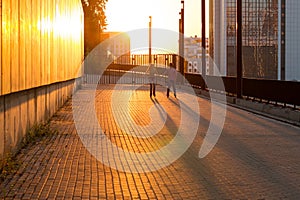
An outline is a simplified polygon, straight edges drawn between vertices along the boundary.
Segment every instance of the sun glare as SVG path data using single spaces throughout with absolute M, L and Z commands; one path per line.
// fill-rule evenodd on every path
M 112 0 L 108 0 L 106 7 L 106 13 L 108 26 L 107 29 L 109 31 L 129 31 L 142 28 L 148 28 L 149 16 L 152 16 L 152 27 L 157 28 L 170 30 L 178 32 L 178 25 L 180 16 L 179 13 L 182 7 L 181 0 Z M 185 0 L 184 6 L 185 18 L 185 34 L 187 37 L 196 35 L 201 36 L 201 0 Z M 206 1 L 206 9 L 208 12 L 208 5 L 209 1 Z M 207 21 L 208 19 L 208 13 L 207 15 Z M 207 23 L 208 26 L 208 20 Z
M 56 11 L 57 9 L 56 15 L 52 21 L 49 17 L 41 19 L 37 23 L 37 27 L 43 34 L 47 34 L 49 32 L 53 31 L 53 33 L 56 37 L 60 37 L 65 38 L 71 37 L 75 39 L 79 39 L 81 36 L 81 31 L 83 21 L 80 12 L 80 10 L 74 10 L 71 12 L 75 14 L 72 17 L 72 19 L 70 15 L 66 15 L 60 14 L 59 9 L 57 6 Z M 79 19 L 78 20 L 74 20 L 74 16 L 75 16 Z
M 135 35 L 135 31 L 139 29 L 149 29 L 149 16 L 152 16 L 152 28 L 173 31 L 178 38 L 165 38 L 165 40 L 157 40 L 164 44 L 162 44 L 164 51 L 173 52 L 177 52 L 178 44 L 179 24 L 180 12 L 182 7 L 181 0 L 108 0 L 106 7 L 106 13 L 108 26 L 107 27 L 107 31 L 122 32 L 128 32 L 130 37 L 133 51 L 136 45 L 135 44 L 143 42 L 147 48 L 148 46 L 148 34 L 143 34 L 140 36 Z M 185 0 L 184 6 L 185 14 L 185 37 L 196 36 L 201 36 L 201 0 Z M 160 36 L 154 36 L 153 40 L 155 41 L 155 38 Z M 138 48 L 140 52 L 145 52 L 139 48 Z M 207 9 L 208 11 L 208 3 L 206 3 Z M 134 31 L 134 34 L 130 33 Z
M 154 28 L 163 28 L 172 30 L 176 27 L 177 30 L 178 24 L 177 26 L 179 16 L 178 11 L 181 8 L 179 3 L 176 7 L 173 0 L 173 4 L 168 5 L 169 1 L 153 0 L 126 0 L 128 1 L 120 0 L 112 0 L 107 2 L 107 7 L 106 12 L 108 24 L 108 30 L 119 31 L 129 31 L 148 27 L 149 16 L 152 16 L 152 23 Z M 172 18 L 175 18 L 174 23 Z

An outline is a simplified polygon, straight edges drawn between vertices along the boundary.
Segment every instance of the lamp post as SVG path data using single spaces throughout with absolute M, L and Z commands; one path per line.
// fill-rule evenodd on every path
M 207 0 L 202 0 L 202 18 L 202 76 L 204 80 L 204 84 L 201 86 L 203 90 L 204 88 L 205 90 L 206 71 L 206 18 L 206 10 L 205 1 Z
M 179 13 L 181 17 L 179 20 L 179 70 L 182 75 L 184 74 L 184 0 L 181 0 L 181 6 L 182 4 L 181 12 Z
M 151 47 L 152 43 L 152 29 L 151 31 L 152 23 L 152 16 L 149 16 L 149 66 L 151 64 L 152 60 L 151 56 L 152 57 Z

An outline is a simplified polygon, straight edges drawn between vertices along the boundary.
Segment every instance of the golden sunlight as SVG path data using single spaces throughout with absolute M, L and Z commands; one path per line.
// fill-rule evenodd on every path
M 129 31 L 142 28 L 148 28 L 149 16 L 152 16 L 152 22 L 153 28 L 157 28 L 170 30 L 178 32 L 178 21 L 180 17 L 179 13 L 181 9 L 182 5 L 180 0 L 125 0 L 108 0 L 107 5 L 106 12 L 108 25 L 107 30 L 110 31 Z M 188 36 L 201 35 L 201 0 L 185 0 L 184 6 L 185 8 L 185 35 Z M 208 4 L 207 6 L 206 6 L 208 11 Z
M 51 20 L 49 16 L 38 21 L 37 23 L 37 27 L 43 34 L 47 34 L 49 32 L 53 31 L 53 33 L 56 37 L 60 37 L 65 38 L 71 37 L 75 39 L 79 39 L 81 36 L 81 30 L 83 22 L 83 19 L 79 9 L 75 10 L 75 9 L 71 12 L 75 14 L 72 17 L 72 19 L 70 15 L 60 14 L 59 9 L 57 6 L 58 13 L 57 11 L 55 18 Z M 77 20 L 74 20 L 74 17 L 77 17 Z
M 182 7 L 181 0 L 125 0 L 108 0 L 106 7 L 106 13 L 108 26 L 107 27 L 107 31 L 120 32 L 128 32 L 131 39 L 131 50 L 146 53 L 147 49 L 140 49 L 139 43 L 144 43 L 145 47 L 148 47 L 148 32 L 142 33 L 138 37 L 136 34 L 137 30 L 142 29 L 148 29 L 149 25 L 149 16 L 152 16 L 152 29 L 161 29 L 162 32 L 167 31 L 172 32 L 170 38 L 164 38 L 164 41 L 160 37 L 160 31 L 153 31 L 153 35 L 152 42 L 159 41 L 160 48 L 155 49 L 155 45 L 152 50 L 161 53 L 170 53 L 177 52 L 178 44 L 178 39 L 180 12 Z M 184 5 L 185 18 L 184 22 L 185 24 L 185 37 L 196 36 L 201 36 L 201 0 L 185 0 Z M 206 6 L 208 11 L 208 0 Z M 207 27 L 207 34 L 208 32 L 208 25 Z M 146 31 L 144 30 L 140 32 Z

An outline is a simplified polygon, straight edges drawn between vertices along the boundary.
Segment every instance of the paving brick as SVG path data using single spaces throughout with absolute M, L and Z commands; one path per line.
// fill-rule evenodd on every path
M 133 173 L 118 171 L 102 164 L 86 149 L 76 131 L 72 113 L 72 103 L 71 99 L 50 120 L 51 127 L 59 131 L 57 135 L 49 136 L 35 145 L 22 150 L 17 157 L 22 163 L 20 169 L 9 178 L 1 183 L 0 197 L 7 199 L 300 199 L 300 176 L 299 172 L 300 164 L 300 132 L 299 128 L 228 106 L 224 128 L 218 142 L 211 152 L 203 159 L 198 158 L 198 154 L 210 122 L 211 112 L 211 103 L 208 99 L 198 98 L 200 110 L 200 121 L 196 138 L 190 148 L 177 160 L 172 164 L 159 170 L 146 173 Z M 120 107 L 118 113 L 125 130 L 121 129 L 114 118 L 111 106 L 111 96 L 113 92 L 114 85 L 100 85 L 95 95 L 95 107 L 99 123 L 108 137 L 118 146 L 132 152 L 152 152 L 169 143 L 174 137 L 180 124 L 180 104 L 181 98 L 185 98 L 185 93 L 178 91 L 178 99 L 172 97 L 168 99 L 165 95 L 165 88 L 158 86 L 156 99 L 151 100 L 149 96 L 148 85 L 142 86 L 131 95 L 129 110 L 130 116 L 139 125 L 146 125 L 150 123 L 149 110 L 151 106 L 158 110 L 165 109 L 168 113 L 168 119 L 158 135 L 144 138 L 133 137 L 127 133 L 137 132 Z M 91 87 L 87 85 L 82 87 L 77 93 L 86 93 L 91 92 Z M 123 93 L 129 93 L 132 86 L 128 85 Z M 145 165 L 152 166 L 154 161 L 148 160 Z M 120 154 L 114 154 L 114 160 L 119 159 Z M 90 128 L 88 123 L 86 128 Z

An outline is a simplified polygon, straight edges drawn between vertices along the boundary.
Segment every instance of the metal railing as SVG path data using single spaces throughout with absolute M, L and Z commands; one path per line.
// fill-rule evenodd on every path
M 132 55 L 123 55 L 119 57 L 115 60 L 114 59 L 113 64 L 130 65 L 137 65 L 141 66 L 145 65 L 149 65 L 149 55 L 143 54 L 134 54 Z M 177 63 L 178 61 L 178 55 L 174 54 L 154 54 L 152 55 L 151 56 L 151 61 L 152 59 L 154 65 L 167 66 L 169 66 L 171 62 L 172 63 Z
M 285 106 L 291 106 L 295 108 L 300 107 L 300 82 L 290 81 L 268 80 L 260 79 L 242 78 L 242 96 L 245 98 L 268 103 L 279 104 Z M 136 65 L 130 65 L 112 64 L 106 69 L 102 75 L 90 75 L 86 74 L 83 79 L 83 83 L 106 84 L 148 84 L 148 77 L 146 74 L 146 68 L 141 70 L 135 70 Z M 237 82 L 236 77 L 214 76 L 207 75 L 204 80 L 201 74 L 197 74 L 185 73 L 185 78 L 193 87 L 200 88 L 204 90 L 219 92 L 231 96 L 237 96 Z M 166 78 L 165 76 L 159 76 L 161 83 L 165 82 Z M 217 83 L 222 80 L 224 87 Z M 165 70 L 165 68 L 161 68 L 160 70 Z
M 291 105 L 295 108 L 300 105 L 300 82 L 288 81 L 270 80 L 258 79 L 242 78 L 242 96 L 245 98 L 267 102 L 265 103 L 283 104 L 283 106 L 287 106 Z M 192 85 L 196 87 L 201 87 L 201 89 L 209 90 L 213 90 L 219 92 L 224 92 L 228 95 L 232 96 L 236 96 L 236 77 L 224 77 L 210 76 L 206 76 L 206 82 L 200 74 L 187 74 L 186 72 L 185 77 L 190 83 Z M 224 89 L 217 84 L 213 83 L 218 81 L 215 80 L 221 78 L 224 85 Z M 211 86 L 208 89 L 207 85 Z M 205 85 L 205 88 L 202 86 Z
M 85 74 L 83 77 L 83 83 L 90 84 L 148 84 L 149 82 L 148 77 L 149 77 L 147 73 L 146 72 L 147 67 L 145 65 L 145 68 L 139 67 L 138 70 L 134 68 L 132 69 L 106 69 L 103 74 L 100 75 L 96 74 Z M 160 68 L 159 70 L 158 68 L 158 74 L 156 75 L 156 79 L 158 84 L 162 83 L 166 84 L 166 76 L 162 75 L 164 70 L 166 70 L 164 68 Z

